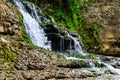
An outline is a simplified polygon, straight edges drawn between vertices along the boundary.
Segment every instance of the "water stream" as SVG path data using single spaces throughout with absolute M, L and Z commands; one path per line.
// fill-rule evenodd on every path
M 52 23 L 56 25 L 58 24 L 51 18 L 52 19 L 50 19 L 43 15 L 40 9 L 39 9 L 33 4 L 29 2 L 17 0 L 14 0 L 14 1 L 16 5 L 19 9 L 22 15 L 24 20 L 24 24 L 27 32 L 30 36 L 33 43 L 37 46 L 42 47 L 49 50 L 52 50 L 64 53 L 64 52 L 66 53 L 65 51 L 69 50 L 70 52 L 70 53 L 74 54 L 77 53 L 81 54 L 85 56 L 89 56 L 85 54 L 79 41 L 68 32 L 66 30 L 65 34 L 67 35 L 61 35 L 61 33 L 60 32 L 52 33 L 54 31 L 49 32 L 50 30 L 46 28 L 43 24 L 47 24 Z M 107 70 L 109 71 L 113 74 L 120 74 L 120 69 L 115 68 L 111 65 L 105 62 L 100 60 L 101 59 L 97 59 L 97 60 L 99 64 L 103 64 L 105 66 L 103 67 L 96 67 L 94 62 L 90 59 L 89 59 L 86 57 L 85 61 L 86 60 L 88 59 L 89 63 L 90 67 L 88 70 L 95 70 L 97 72 L 101 72 Z M 67 54 L 66 58 L 68 59 L 83 60 L 83 59 L 78 58 L 80 59 L 73 57 L 75 56 L 69 56 L 69 58 Z M 49 28 L 51 25 L 48 26 L 48 27 Z M 49 35 L 51 36 L 48 36 Z
M 23 16 L 23 19 L 25 27 L 27 32 L 30 36 L 33 43 L 37 46 L 39 46 L 49 50 L 51 50 L 51 45 L 50 41 L 48 41 L 47 37 L 44 35 L 46 35 L 43 29 L 40 24 L 40 20 L 39 22 L 40 19 L 39 18 L 41 17 L 37 16 L 37 14 L 36 9 L 34 5 L 35 4 L 28 3 L 29 6 L 31 6 L 29 7 L 33 9 L 34 13 L 29 14 L 28 10 L 26 10 L 25 6 L 19 1 L 16 0 L 14 1 L 16 5 L 17 5 L 20 11 Z
M 51 19 L 50 19 L 46 17 L 46 16 L 42 14 L 41 10 L 38 8 L 33 4 L 29 2 L 17 0 L 14 0 L 15 4 L 16 4 L 20 11 L 23 16 L 24 22 L 25 27 L 27 32 L 30 36 L 33 43 L 37 46 L 45 48 L 45 49 L 57 51 L 61 53 L 63 53 L 68 50 L 72 53 L 79 53 L 83 54 L 83 52 L 82 48 L 76 38 L 73 37 L 70 33 L 66 32 L 67 35 L 65 35 L 69 38 L 68 42 L 66 38 L 65 40 L 65 36 L 60 34 L 59 32 L 57 33 L 52 33 L 55 31 L 52 31 L 48 33 L 47 33 L 48 31 L 48 29 L 46 30 L 47 32 L 45 32 L 44 28 L 46 27 L 42 24 L 47 24 L 52 23 L 57 26 L 57 24 L 52 17 Z M 55 36 L 52 34 L 59 35 L 54 37 L 53 36 Z M 49 26 L 47 27 L 46 28 L 47 28 L 51 27 Z M 51 37 L 53 37 L 52 40 Z M 49 35 L 51 36 L 46 36 Z M 56 41 L 55 39 L 56 37 Z

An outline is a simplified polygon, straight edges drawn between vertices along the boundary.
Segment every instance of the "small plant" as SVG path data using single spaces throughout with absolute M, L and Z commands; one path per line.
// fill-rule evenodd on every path
M 94 63 L 96 67 L 101 67 L 101 63 L 100 65 L 97 59 L 97 56 L 96 55 L 91 53 L 89 56 L 90 60 L 91 58 Z
M 97 60 L 93 60 L 94 63 L 96 67 L 101 67 L 101 66 Z
M 110 74 L 109 70 L 105 70 L 104 73 L 105 74 Z
M 97 3 L 93 3 L 92 6 L 95 7 L 97 6 Z
M 52 10 L 49 11 L 45 10 L 43 10 L 45 14 L 49 15 L 55 19 L 55 22 L 56 20 L 58 24 L 66 28 L 67 28 L 73 32 L 75 32 L 79 34 L 83 40 L 84 41 L 82 41 L 86 50 L 86 51 L 91 52 L 95 52 L 95 50 L 98 50 L 96 49 L 100 47 L 95 48 L 95 46 L 99 46 L 100 44 L 99 33 L 98 35 L 100 26 L 97 25 L 99 24 L 91 23 L 87 20 L 84 17 L 83 12 L 82 14 L 82 9 L 83 9 L 90 5 L 95 7 L 96 5 L 97 7 L 97 2 L 96 2 L 89 4 L 90 2 L 90 0 L 67 0 L 69 1 L 64 0 L 58 0 L 58 2 L 60 1 L 60 3 L 57 4 L 57 3 L 53 5 L 54 4 L 50 3 L 51 5 L 49 6 L 52 6 L 48 8 Z M 41 5 L 35 4 L 39 6 Z M 79 4 L 80 3 L 82 4 Z M 63 8 L 64 7 L 66 8 Z
M 6 44 L 2 42 L 0 42 L 0 58 L 3 58 L 9 61 L 15 60 L 14 59 L 15 56 Z
M 90 53 L 89 57 L 91 58 L 89 59 L 96 60 L 97 60 L 96 55 L 91 53 Z
M 89 0 L 82 0 L 82 6 L 83 6 L 87 7 L 89 2 Z
M 75 57 L 80 58 L 86 59 L 85 58 L 87 57 L 85 55 L 78 53 L 80 54 L 76 54 Z

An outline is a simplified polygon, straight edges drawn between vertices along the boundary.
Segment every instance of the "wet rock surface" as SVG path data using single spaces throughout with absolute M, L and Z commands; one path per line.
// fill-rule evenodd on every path
M 0 13 L 0 27 L 1 25 L 0 30 L 1 34 L 0 35 L 0 80 L 86 80 L 107 79 L 111 79 L 113 80 L 120 77 L 118 76 L 114 76 L 110 78 L 106 77 L 105 75 L 101 76 L 103 74 L 98 73 L 94 71 L 90 70 L 89 65 L 89 60 L 74 60 L 67 59 L 62 55 L 61 54 L 50 51 L 47 51 L 41 48 L 35 47 L 30 47 L 30 45 L 26 43 L 22 40 L 18 34 L 13 34 L 13 33 L 18 33 L 13 29 L 16 28 L 17 28 L 18 31 L 19 29 L 19 21 L 16 15 L 16 11 L 13 10 L 15 10 L 13 6 L 13 8 L 9 6 L 10 7 L 6 7 L 11 4 L 8 3 L 4 1 L 6 0 L 1 0 L 0 3 L 0 8 L 3 12 L 5 9 L 5 12 L 4 13 Z M 108 61 L 115 60 L 115 64 L 111 64 L 115 67 L 119 67 L 119 58 L 110 57 L 106 57 L 102 59 L 106 61 Z M 6 17 L 8 18 L 4 18 L 5 15 L 9 14 L 11 15 L 9 16 Z M 12 24 L 15 25 L 17 25 L 18 27 L 12 27 Z M 12 31 L 8 29 L 11 28 L 12 28 Z M 9 11 L 9 9 L 14 11 L 10 11 Z M 6 30 L 6 31 L 3 29 L 4 27 Z M 8 34 L 9 35 L 6 35 L 4 34 Z M 10 35 L 9 34 L 11 34 L 12 33 L 12 35 Z M 98 77 L 96 76 L 100 76 Z M 4 7 L 1 7 L 2 6 Z M 9 13 L 10 12 L 12 13 Z
M 60 26 L 52 24 L 48 24 L 44 27 L 46 28 L 44 29 L 48 37 L 48 38 L 51 42 L 52 46 L 52 50 L 55 51 L 61 52 L 61 53 L 66 51 L 70 49 L 70 47 L 73 48 L 74 44 L 73 40 L 72 39 L 68 37 L 67 32 L 65 29 L 61 30 L 63 29 L 60 30 L 59 26 L 60 28 Z
M 120 58 L 118 57 L 107 56 L 103 57 L 105 56 L 101 57 L 102 61 L 106 62 L 113 66 L 115 68 L 116 68 L 120 69 Z

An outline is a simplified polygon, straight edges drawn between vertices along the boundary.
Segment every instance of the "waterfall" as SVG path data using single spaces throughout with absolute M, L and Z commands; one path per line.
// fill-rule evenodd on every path
M 56 22 L 55 22 L 53 18 L 50 18 L 52 19 L 46 17 L 46 16 L 42 14 L 42 11 L 33 4 L 29 2 L 25 1 L 15 0 L 14 1 L 16 5 L 19 9 L 21 13 L 23 16 L 24 24 L 27 32 L 30 36 L 33 43 L 37 46 L 42 47 L 46 49 L 56 51 L 61 53 L 65 53 L 65 51 L 69 50 L 72 54 L 79 53 L 83 54 L 84 53 L 79 42 L 78 40 L 77 42 L 77 39 L 73 37 L 70 33 L 67 32 L 67 37 L 70 38 L 70 42 L 68 39 L 68 42 L 66 38 L 65 40 L 65 36 L 60 34 L 59 30 L 58 33 L 54 33 L 54 32 L 52 29 L 49 33 L 48 31 L 47 27 L 48 28 L 51 26 L 45 27 L 44 23 L 45 24 L 53 23 L 56 26 L 58 26 Z M 58 36 L 56 37 L 57 36 L 53 37 L 53 33 L 54 34 L 60 35 L 59 36 L 59 37 Z M 56 39 L 58 41 L 55 41 L 55 37 L 56 38 Z M 73 49 L 71 48 L 72 46 L 73 48 Z M 52 36 L 53 38 L 51 39 Z M 57 38 L 58 38 L 59 38 L 58 40 Z
M 57 23 L 55 22 L 53 18 L 49 19 L 45 16 L 43 15 L 41 10 L 39 9 L 33 4 L 29 2 L 17 0 L 14 0 L 15 3 L 21 13 L 23 17 L 24 23 L 25 28 L 28 34 L 29 34 L 32 41 L 36 46 L 42 47 L 48 50 L 52 50 L 62 53 L 64 53 L 67 55 L 65 55 L 66 59 L 67 59 L 84 60 L 80 58 L 79 59 L 74 57 L 75 54 L 78 53 L 86 56 L 79 41 L 69 32 L 66 31 L 65 34 L 61 34 L 60 29 L 58 32 L 57 29 L 50 24 L 51 23 L 58 27 Z M 120 69 L 117 69 L 112 66 L 113 65 L 108 65 L 107 63 L 103 62 L 98 59 L 96 60 L 100 63 L 98 64 L 103 64 L 106 66 L 102 68 L 100 68 L 96 67 L 94 61 L 91 60 L 86 57 L 86 59 L 84 59 L 89 61 L 88 65 L 89 63 L 90 70 L 96 70 L 97 72 L 101 72 L 102 69 L 104 74 L 104 70 L 108 69 L 111 73 L 116 74 L 120 74 Z M 70 51 L 70 55 L 65 53 L 67 52 L 67 50 Z M 46 26 L 43 24 L 47 24 Z
M 30 36 L 33 43 L 37 46 L 39 46 L 49 50 L 51 50 L 51 42 L 49 41 L 48 40 L 46 36 L 44 35 L 46 35 L 43 29 L 40 24 L 40 23 L 39 19 L 40 21 L 39 17 L 40 18 L 37 14 L 36 9 L 34 4 L 28 3 L 30 8 L 32 8 L 34 12 L 33 12 L 31 16 L 27 10 L 26 10 L 24 5 L 22 4 L 23 3 L 17 0 L 14 0 L 15 4 L 16 4 L 20 11 L 23 16 L 23 19 L 25 27 L 27 32 Z
M 83 49 L 82 48 L 80 44 L 77 40 L 77 39 L 73 37 L 70 33 L 67 32 L 67 36 L 72 39 L 74 43 L 73 48 L 74 46 L 74 50 L 71 51 L 76 51 L 71 53 L 80 53 L 84 55 Z M 71 47 L 71 42 L 70 44 L 70 49 Z

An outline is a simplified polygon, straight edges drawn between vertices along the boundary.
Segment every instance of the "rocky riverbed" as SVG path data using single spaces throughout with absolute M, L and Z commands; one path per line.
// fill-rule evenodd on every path
M 116 68 L 120 69 L 120 62 L 119 64 L 120 59 L 119 57 L 105 56 L 97 56 L 96 54 L 95 58 L 93 55 L 79 56 L 79 59 L 71 58 L 67 58 L 62 54 L 50 51 L 44 50 L 46 49 L 35 47 L 37 46 L 32 46 L 29 44 L 24 40 L 22 26 L 23 26 L 20 22 L 20 16 L 16 15 L 18 14 L 18 9 L 17 11 L 16 7 L 9 3 L 5 0 L 1 0 L 0 3 L 0 48 L 0 80 L 111 80 L 119 80 L 120 76 L 113 73 L 102 64 L 101 64 L 97 61 L 101 60 L 101 62 L 103 62 L 113 66 L 115 68 Z M 89 63 L 92 62 L 92 65 Z M 105 69 L 105 70 L 102 69 L 106 68 Z

